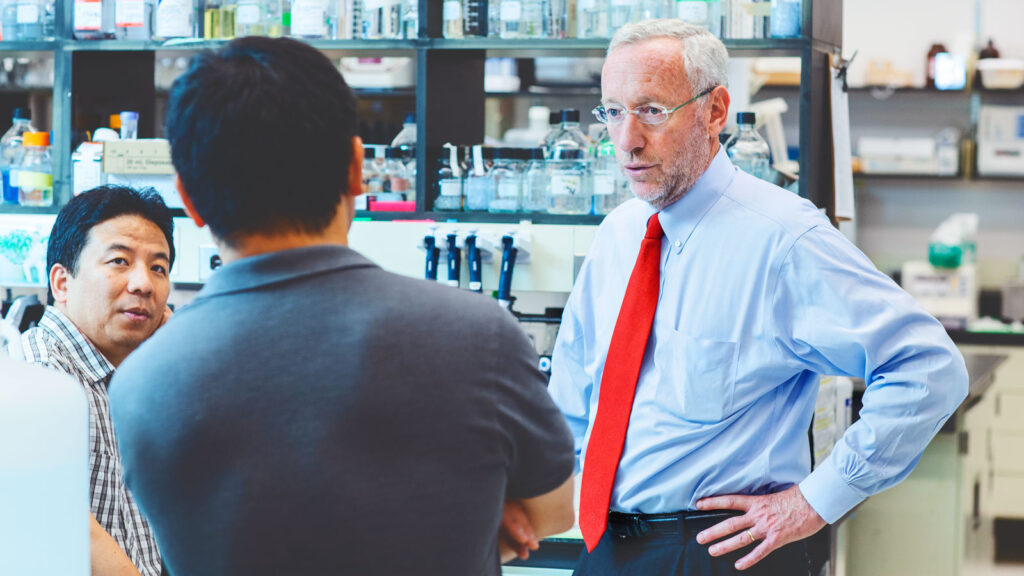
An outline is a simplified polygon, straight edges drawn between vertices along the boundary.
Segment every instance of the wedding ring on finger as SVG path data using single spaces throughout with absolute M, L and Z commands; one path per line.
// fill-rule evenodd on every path
M 749 528 L 746 532 L 746 533 L 752 543 L 755 543 L 757 540 L 752 533 L 750 529 Z

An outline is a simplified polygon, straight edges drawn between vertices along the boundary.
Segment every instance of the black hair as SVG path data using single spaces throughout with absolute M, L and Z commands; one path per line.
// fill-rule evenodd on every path
M 339 201 L 347 191 L 348 170 L 357 123 L 355 95 L 327 56 L 305 43 L 286 38 L 247 37 L 234 40 L 221 49 L 194 56 L 187 71 L 173 83 L 169 97 L 166 126 L 174 166 L 195 210 L 217 237 L 230 245 L 241 235 L 289 232 L 319 233 L 333 221 Z
M 75 197 L 60 210 L 49 236 L 47 251 L 47 277 L 55 264 L 61 264 L 73 277 L 77 274 L 80 255 L 88 241 L 90 231 L 96 226 L 108 220 L 125 215 L 137 215 L 150 221 L 160 229 L 168 243 L 170 266 L 175 260 L 175 249 L 173 241 L 173 220 L 171 212 L 162 199 L 153 189 L 149 188 L 138 191 L 125 186 L 107 185 L 94 188 Z M 52 287 L 48 285 L 47 303 L 53 305 Z

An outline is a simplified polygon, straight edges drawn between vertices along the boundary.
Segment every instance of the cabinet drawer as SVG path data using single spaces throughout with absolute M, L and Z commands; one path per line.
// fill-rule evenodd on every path
M 997 474 L 994 478 L 993 495 L 990 509 L 993 516 L 1001 518 L 1011 518 L 1024 519 L 1024 475 L 1017 476 Z
M 992 434 L 993 467 L 996 472 L 1011 472 L 1024 474 L 1024 431 L 1009 431 L 1002 429 L 993 429 Z
M 1000 389 L 997 393 L 996 404 L 996 421 L 1000 427 L 1011 428 L 1015 428 L 1024 431 L 1024 391 L 1016 390 L 1009 391 Z

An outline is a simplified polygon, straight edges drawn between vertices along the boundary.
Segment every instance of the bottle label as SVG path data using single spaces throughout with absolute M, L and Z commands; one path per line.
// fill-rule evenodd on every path
M 708 6 L 706 1 L 698 0 L 679 0 L 676 5 L 677 9 L 677 17 L 684 21 L 692 23 L 703 23 L 707 21 L 708 17 Z
M 576 195 L 581 193 L 581 189 L 582 179 L 580 175 L 574 174 L 557 174 L 552 174 L 551 181 L 551 194 L 554 196 L 559 196 Z
M 21 170 L 18 174 L 18 187 L 24 190 L 43 190 L 52 188 L 52 175 L 47 173 Z M 12 182 L 13 180 L 13 172 L 12 174 Z
M 193 33 L 191 6 L 191 0 L 162 0 L 157 8 L 156 25 L 156 35 L 163 38 L 174 38 L 191 37 Z
M 16 10 L 16 24 L 35 24 L 40 22 L 40 13 L 39 6 L 32 4 L 18 4 Z
M 608 172 L 600 172 L 594 174 L 593 180 L 594 192 L 595 195 L 612 195 L 615 191 L 615 177 L 614 173 Z
M 462 190 L 462 185 L 461 180 L 456 179 L 440 180 L 440 190 L 441 196 L 450 197 L 456 197 L 461 196 Z
M 323 37 L 326 33 L 325 17 L 326 7 L 326 0 L 298 0 L 292 5 L 291 18 L 292 34 L 298 36 Z
M 461 20 L 462 16 L 461 2 L 457 1 L 446 1 L 443 5 L 443 20 L 448 21 L 457 20 Z
M 521 2 L 505 0 L 500 3 L 500 19 L 503 21 L 512 21 L 517 22 L 521 19 L 522 13 L 522 7 Z
M 520 191 L 520 186 L 518 180 L 511 178 L 504 178 L 499 181 L 497 188 L 497 197 L 505 199 L 517 199 Z
M 143 27 L 145 14 L 145 5 L 143 0 L 117 0 L 115 13 L 116 27 L 127 28 Z
M 76 0 L 74 8 L 74 30 L 95 31 L 100 30 L 102 21 L 102 0 Z
M 237 23 L 244 25 L 254 25 L 260 23 L 260 9 L 259 5 L 250 5 L 239 5 L 237 8 L 236 15 Z

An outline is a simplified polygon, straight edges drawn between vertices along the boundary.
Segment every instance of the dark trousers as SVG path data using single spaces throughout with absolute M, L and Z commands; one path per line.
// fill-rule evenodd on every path
M 574 576 L 621 576 L 625 575 L 650 576 L 672 575 L 681 576 L 810 576 L 810 567 L 806 541 L 797 541 L 777 550 L 752 567 L 742 571 L 735 569 L 735 562 L 753 549 L 754 544 L 724 556 L 712 557 L 708 552 L 708 545 L 697 544 L 696 537 L 698 533 L 734 515 L 730 511 L 693 518 L 681 518 L 675 526 L 660 526 L 631 529 L 620 524 L 607 530 L 593 552 L 588 554 L 585 548 L 576 565 Z

